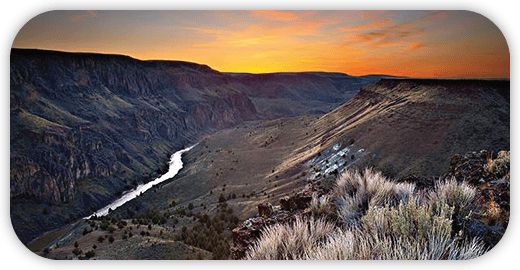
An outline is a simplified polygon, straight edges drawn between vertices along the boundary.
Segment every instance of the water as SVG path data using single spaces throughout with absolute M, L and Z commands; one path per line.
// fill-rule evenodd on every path
M 195 145 L 189 147 L 179 151 L 175 152 L 171 157 L 169 164 L 170 166 L 168 172 L 156 179 L 145 184 L 141 184 L 134 189 L 124 194 L 119 198 L 113 201 L 113 202 L 97 211 L 84 219 L 88 219 L 93 216 L 104 216 L 108 214 L 110 209 L 114 210 L 129 201 L 135 198 L 142 193 L 156 185 L 175 176 L 183 167 L 182 159 L 181 158 L 183 153 L 188 151 L 192 149 Z

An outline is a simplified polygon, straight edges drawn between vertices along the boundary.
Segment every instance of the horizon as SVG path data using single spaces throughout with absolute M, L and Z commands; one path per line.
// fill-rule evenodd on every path
M 223 73 L 241 73 L 260 74 L 271 73 L 316 72 L 341 73 L 354 76 L 381 75 L 416 78 L 454 78 L 487 79 L 510 78 L 510 60 L 507 42 L 497 27 L 484 16 L 468 11 L 261 11 L 50 11 L 34 17 L 20 29 L 11 48 L 49 50 L 74 53 L 90 53 L 123 55 L 143 61 L 181 61 L 201 64 Z

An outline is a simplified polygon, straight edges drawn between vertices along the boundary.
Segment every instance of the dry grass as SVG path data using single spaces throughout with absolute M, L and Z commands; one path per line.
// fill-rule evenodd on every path
M 379 172 L 375 172 L 371 169 L 365 169 L 362 174 L 358 171 L 346 171 L 339 176 L 335 189 L 335 193 L 339 210 L 339 214 L 345 223 L 353 225 L 358 223 L 362 215 L 371 207 L 381 207 L 387 205 L 395 206 L 402 200 L 411 197 L 414 193 L 415 189 L 415 185 L 410 183 L 395 183 L 388 180 Z
M 265 229 L 260 239 L 250 250 L 246 257 L 248 259 L 315 259 L 324 260 L 339 259 L 432 260 L 447 260 L 470 259 L 480 256 L 487 251 L 479 239 L 461 239 L 453 234 L 453 218 L 464 218 L 470 216 L 473 211 L 478 211 L 476 189 L 466 183 L 458 183 L 452 180 L 437 183 L 431 192 L 416 192 L 413 184 L 399 184 L 391 182 L 380 174 L 367 169 L 363 173 L 348 171 L 339 177 L 334 195 L 338 203 L 337 214 L 344 223 L 344 227 L 340 227 L 330 222 L 313 218 L 306 220 L 300 218 L 293 224 L 277 224 Z M 331 198 L 326 195 L 319 198 L 315 195 L 310 203 L 313 215 L 323 215 L 327 211 L 332 211 L 329 202 Z
M 320 197 L 319 197 L 315 194 L 313 194 L 310 206 L 313 215 L 316 216 L 320 216 L 328 214 L 332 211 L 332 208 L 330 204 L 331 198 L 329 195 L 324 195 Z
M 271 260 L 294 259 L 305 259 L 309 250 L 311 250 L 325 240 L 327 236 L 338 229 L 331 223 L 320 220 L 315 220 L 312 218 L 308 220 L 298 219 L 292 224 L 276 224 L 265 229 L 261 237 L 246 256 L 246 259 L 259 260 Z

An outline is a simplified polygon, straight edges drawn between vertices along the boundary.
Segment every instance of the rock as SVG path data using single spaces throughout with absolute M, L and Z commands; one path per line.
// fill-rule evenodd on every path
M 273 212 L 273 207 L 268 201 L 267 203 L 263 203 L 258 205 L 258 212 L 261 217 L 266 217 L 270 216 Z

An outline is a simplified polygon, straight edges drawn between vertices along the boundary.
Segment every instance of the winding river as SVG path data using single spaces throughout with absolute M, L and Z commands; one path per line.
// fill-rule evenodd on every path
M 175 176 L 183 167 L 182 159 L 181 158 L 183 153 L 188 151 L 192 149 L 195 145 L 189 147 L 179 151 L 175 152 L 171 157 L 169 164 L 169 170 L 165 174 L 154 180 L 144 184 L 139 185 L 134 189 L 125 193 L 120 197 L 108 205 L 100 209 L 84 219 L 88 219 L 94 215 L 98 216 L 104 216 L 108 214 L 110 209 L 114 210 L 129 201 L 135 198 L 142 193 L 156 185 Z

